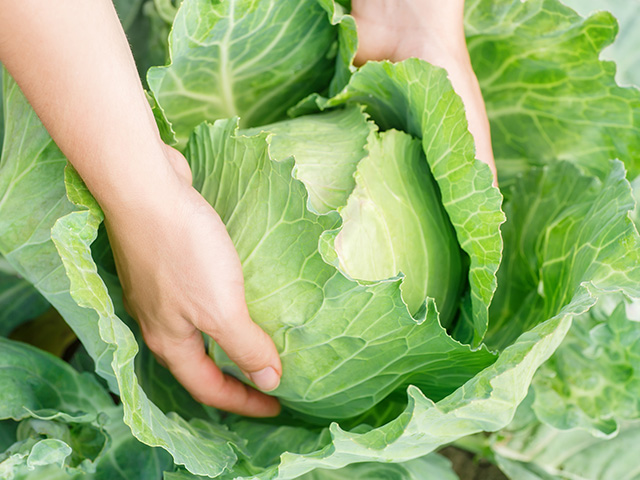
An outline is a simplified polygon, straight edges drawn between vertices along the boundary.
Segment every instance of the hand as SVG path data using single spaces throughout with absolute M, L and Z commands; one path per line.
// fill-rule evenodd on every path
M 191 173 L 184 157 L 167 146 L 164 152 L 179 180 L 153 196 L 137 197 L 135 208 L 120 209 L 107 213 L 106 222 L 119 276 L 124 288 L 126 307 L 139 323 L 147 345 L 185 388 L 200 402 L 231 412 L 257 417 L 277 415 L 280 409 L 278 401 L 222 373 L 205 351 L 201 332 L 210 335 L 257 386 L 265 390 L 272 390 L 278 385 L 282 367 L 275 347 L 269 336 L 250 319 L 245 301 L 242 271 L 238 256 L 219 216 L 191 185 Z
M 222 374 L 205 351 L 201 332 L 209 334 L 261 389 L 270 390 L 278 385 L 282 365 L 270 337 L 251 321 L 245 304 L 242 272 L 238 257 L 223 225 L 216 213 L 191 186 L 191 173 L 184 157 L 163 144 L 137 72 L 129 45 L 111 0 L 49 2 L 42 0 L 23 0 L 19 2 L 3 2 L 0 18 L 0 58 L 17 82 L 60 149 L 74 166 L 102 208 L 129 312 L 138 320 L 149 347 L 196 399 L 211 406 L 250 416 L 272 416 L 280 412 L 277 400 Z
M 477 79 L 472 68 L 465 40 L 463 20 L 464 0 L 449 0 L 444 2 L 439 0 L 352 0 L 352 14 L 357 24 L 359 44 L 355 61 L 359 66 L 369 60 L 384 60 L 399 61 L 412 57 L 420 58 L 432 64 L 446 69 L 453 87 L 464 102 L 469 129 L 475 140 L 477 158 L 490 166 L 494 176 L 494 183 L 497 187 L 497 173 L 491 145 L 489 124 L 484 103 Z

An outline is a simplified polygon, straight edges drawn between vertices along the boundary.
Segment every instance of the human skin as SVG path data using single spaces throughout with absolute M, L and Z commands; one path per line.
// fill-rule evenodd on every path
M 66 0 L 58 3 L 45 0 L 0 0 L 0 60 L 17 82 L 58 146 L 81 176 L 105 213 L 105 221 L 129 312 L 139 323 L 148 347 L 198 401 L 218 408 L 249 416 L 270 416 L 279 413 L 278 401 L 222 373 L 205 351 L 201 331 L 211 336 L 256 385 L 266 392 L 276 387 L 283 370 L 273 340 L 251 320 L 246 306 L 241 266 L 236 251 L 216 211 L 191 187 L 191 173 L 184 156 L 162 142 L 135 68 L 129 45 L 110 0 Z M 462 1 L 443 2 L 408 0 L 352 0 L 359 33 L 358 63 L 380 59 L 401 60 L 414 55 L 448 69 L 455 90 L 463 97 L 479 158 L 494 167 L 484 105 L 470 64 L 462 30 Z
M 359 65 L 369 60 L 384 60 L 399 61 L 412 57 L 420 58 L 447 70 L 449 78 L 456 93 L 462 98 L 465 108 L 469 131 L 473 135 L 478 159 L 489 165 L 494 176 L 494 183 L 497 187 L 497 173 L 492 149 L 489 124 L 484 103 L 477 79 L 472 68 L 466 44 L 463 20 L 465 0 L 352 0 L 352 14 L 356 20 L 359 42 L 355 63 Z
M 278 353 L 270 337 L 251 320 L 245 301 L 242 271 L 238 256 L 219 216 L 191 185 L 191 172 L 183 156 L 162 142 L 139 78 L 127 40 L 110 0 L 0 0 L 0 60 L 17 82 L 57 145 L 76 169 L 102 208 L 128 310 L 139 323 L 146 342 L 157 357 L 199 402 L 247 416 L 273 416 L 281 410 L 278 401 L 221 372 L 206 352 L 201 332 L 210 335 L 254 382 L 265 391 L 277 387 L 282 370 Z

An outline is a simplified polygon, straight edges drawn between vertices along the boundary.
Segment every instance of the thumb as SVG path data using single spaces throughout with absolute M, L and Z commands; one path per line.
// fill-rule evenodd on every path
M 242 304 L 233 311 L 227 313 L 221 318 L 217 317 L 215 329 L 201 329 L 211 336 L 227 355 L 260 390 L 271 391 L 278 387 L 282 373 L 282 365 L 276 347 L 269 335 L 251 320 L 246 305 Z

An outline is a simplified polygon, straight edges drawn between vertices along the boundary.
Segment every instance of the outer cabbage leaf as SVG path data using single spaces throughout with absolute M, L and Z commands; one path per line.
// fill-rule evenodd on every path
M 567 477 L 560 477 L 549 473 L 534 463 L 528 463 L 515 460 L 504 457 L 498 454 L 494 454 L 494 462 L 507 477 L 514 480 L 567 480 Z
M 335 267 L 326 263 L 317 248 L 322 232 L 337 228 L 337 215 L 319 216 L 307 209 L 307 191 L 292 175 L 293 161 L 274 162 L 269 156 L 265 134 L 254 137 L 234 136 L 234 121 L 218 121 L 215 125 L 198 127 L 188 146 L 187 153 L 193 172 L 195 186 L 221 216 L 242 262 L 247 303 L 252 318 L 272 337 L 279 348 L 284 374 L 279 388 L 274 391 L 284 405 L 309 415 L 333 419 L 347 418 L 364 412 L 398 388 L 413 382 L 432 398 L 441 399 L 493 361 L 494 357 L 485 350 L 474 351 L 452 339 L 440 325 L 431 298 L 416 320 L 411 316 L 401 296 L 401 280 L 390 278 L 365 287 L 343 276 Z M 234 368 L 218 349 L 216 363 Z
M 6 339 L 0 338 L 0 419 L 10 419 L 21 422 L 17 427 L 15 441 L 0 457 L 0 471 L 4 469 L 10 479 L 23 465 L 29 469 L 52 464 L 62 468 L 66 467 L 90 471 L 95 467 L 92 463 L 104 447 L 107 440 L 101 426 L 103 412 L 113 408 L 113 401 L 91 375 L 80 375 L 64 362 L 33 347 Z
M 631 217 L 635 224 L 636 228 L 640 230 L 640 176 L 633 180 L 631 184 L 634 198 L 636 203 L 635 208 L 631 213 Z
M 569 334 L 550 361 L 544 364 L 534 378 L 532 393 L 514 423 L 495 437 L 498 464 L 513 478 L 636 478 L 637 472 L 627 469 L 623 475 L 616 468 L 625 464 L 625 458 L 615 467 L 610 464 L 617 451 L 634 433 L 623 433 L 628 419 L 638 419 L 638 403 L 633 393 L 637 388 L 636 366 L 638 327 L 633 305 L 620 304 L 621 295 L 609 296 L 617 290 L 637 299 L 639 286 L 638 234 L 628 215 L 633 199 L 621 163 L 616 161 L 604 182 L 580 175 L 576 168 L 567 163 L 535 170 L 517 182 L 506 209 L 509 220 L 505 226 L 505 259 L 498 276 L 499 282 L 511 280 L 511 291 L 498 289 L 492 314 L 499 325 L 487 335 L 487 341 L 505 344 L 524 327 L 537 323 L 536 313 L 555 308 L 570 297 L 571 303 L 563 307 L 562 311 L 580 313 L 589 308 L 598 297 L 599 304 L 595 309 L 578 317 Z M 603 441 L 591 436 L 609 437 L 619 432 L 624 439 Z M 562 429 L 582 429 L 565 431 L 540 424 L 540 420 Z M 564 247 L 565 253 L 557 252 L 560 245 Z
M 611 12 L 616 18 L 619 24 L 619 32 L 614 43 L 603 51 L 601 59 L 615 61 L 616 65 L 616 81 L 621 85 L 634 85 L 640 88 L 640 59 L 637 54 L 637 46 L 640 41 L 639 33 L 634 20 L 640 16 L 640 3 L 636 0 L 562 0 L 562 2 L 584 16 L 588 16 L 593 12 L 603 10 Z
M 629 320 L 626 311 L 634 307 L 618 300 L 617 305 L 600 305 L 575 320 L 569 333 L 556 353 L 541 368 L 534 380 L 535 400 L 532 407 L 540 421 L 562 430 L 582 428 L 597 436 L 609 437 L 618 434 L 620 421 L 640 419 L 640 322 Z
M 122 420 L 122 408 L 114 406 L 112 399 L 92 374 L 80 374 L 60 359 L 27 345 L 0 338 L 0 419 L 4 419 L 7 448 L 0 451 L 0 475 L 3 479 L 40 478 L 70 478 L 122 480 L 157 478 L 163 470 L 172 467 L 170 456 L 160 449 L 152 449 L 136 440 Z M 6 428 L 13 424 L 15 428 Z
M 304 0 L 295 2 L 271 0 L 267 1 L 245 0 L 230 2 L 212 2 L 208 0 L 185 0 L 177 14 L 169 40 L 171 63 L 166 67 L 152 68 L 148 73 L 148 82 L 157 102 L 174 128 L 179 146 L 183 147 L 191 131 L 204 120 L 240 116 L 244 126 L 261 125 L 284 118 L 287 109 L 309 94 L 327 88 L 334 72 L 336 29 L 332 27 L 327 15 L 315 0 Z
M 633 298 L 640 298 L 640 244 L 637 231 L 629 217 L 629 212 L 635 205 L 621 162 L 611 162 L 611 172 L 602 183 L 597 178 L 581 175 L 577 168 L 566 162 L 557 163 L 548 167 L 533 170 L 525 177 L 517 181 L 511 195 L 518 195 L 506 207 L 508 221 L 504 227 L 505 247 L 503 262 L 498 273 L 499 284 L 509 283 L 509 288 L 499 289 L 491 308 L 491 323 L 486 342 L 493 347 L 502 347 L 509 344 L 522 333 L 559 310 L 579 314 L 589 309 L 599 294 L 620 291 Z
M 338 53 L 336 57 L 335 72 L 331 81 L 329 92 L 330 97 L 336 94 L 348 83 L 351 74 L 355 69 L 353 62 L 357 49 L 358 41 L 355 20 L 351 16 L 346 14 L 345 11 L 350 11 L 350 5 L 341 5 L 340 0 L 317 0 L 320 5 L 327 11 L 332 25 L 337 25 L 338 29 Z
M 598 60 L 600 51 L 612 42 L 617 32 L 617 23 L 609 13 L 599 12 L 586 20 L 555 0 L 533 0 L 522 2 L 507 0 L 474 0 L 466 3 L 465 17 L 468 48 L 483 94 L 491 126 L 494 151 L 501 183 L 505 185 L 533 165 L 549 164 L 561 160 L 571 161 L 590 173 L 604 178 L 608 170 L 608 160 L 616 158 L 624 161 L 631 180 L 640 173 L 640 94 L 637 89 L 619 87 L 615 81 L 615 64 Z
M 80 473 L 69 473 L 65 470 L 59 468 L 54 465 L 47 465 L 34 470 L 30 470 L 26 467 L 15 474 L 12 480 L 42 480 L 44 477 L 48 480 L 83 480 L 86 478 L 84 474 Z
M 623 422 L 617 436 L 608 440 L 594 436 L 583 430 L 558 430 L 535 420 L 535 416 L 530 410 L 530 397 L 519 409 L 515 422 L 504 430 L 491 436 L 490 444 L 498 465 L 510 478 L 521 480 L 596 480 L 613 479 L 636 480 L 640 479 L 637 458 L 637 450 L 632 447 L 640 442 L 640 421 Z
M 458 476 L 454 472 L 448 459 L 436 454 L 431 454 L 422 458 L 399 464 L 363 463 L 354 464 L 337 470 L 317 470 L 298 477 L 298 480 L 349 480 L 353 479 L 380 480 L 422 480 L 426 479 L 449 480 L 458 480 Z M 184 471 L 164 473 L 163 480 L 194 480 L 206 478 L 192 475 Z
M 14 329 L 25 321 L 35 318 L 49 308 L 49 304 L 35 288 L 26 280 L 20 277 L 10 264 L 0 255 L 0 336 L 8 336 Z
M 114 405 L 109 396 L 92 376 L 78 374 L 72 367 L 53 356 L 29 346 L 0 337 L 0 400 L 0 419 L 8 419 L 19 420 L 37 415 L 42 416 L 46 414 L 66 415 L 81 420 L 87 416 L 95 419 L 100 412 Z
M 96 471 L 92 476 L 92 480 L 157 480 L 161 476 L 163 471 L 173 468 L 172 458 L 166 451 L 160 448 L 152 448 L 140 442 L 132 435 L 131 430 L 123 421 L 122 409 L 118 408 L 110 412 L 109 421 L 105 426 L 110 442 L 96 462 Z
M 0 455 L 0 473 L 3 479 L 10 480 L 19 479 L 33 471 L 39 473 L 40 467 L 45 467 L 47 471 L 51 470 L 64 472 L 62 478 L 80 476 L 80 471 L 73 476 L 67 473 L 63 465 L 73 450 L 64 442 L 54 438 L 46 438 L 39 440 L 31 439 L 27 442 L 21 442 L 11 447 L 4 455 Z

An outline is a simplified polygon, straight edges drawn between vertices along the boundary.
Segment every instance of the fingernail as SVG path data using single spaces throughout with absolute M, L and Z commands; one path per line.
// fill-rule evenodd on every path
M 250 373 L 249 375 L 254 384 L 261 390 L 265 391 L 269 391 L 273 390 L 278 387 L 281 379 L 273 367 L 267 367 L 263 369 L 256 372 Z

